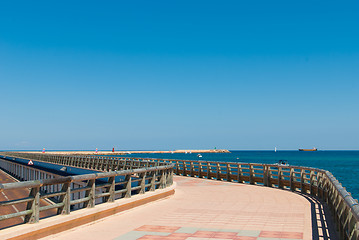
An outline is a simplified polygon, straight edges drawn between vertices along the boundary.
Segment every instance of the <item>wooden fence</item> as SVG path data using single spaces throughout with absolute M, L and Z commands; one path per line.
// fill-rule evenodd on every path
M 39 221 L 40 212 L 52 209 L 57 209 L 57 214 L 70 214 L 73 205 L 77 205 L 81 208 L 94 208 L 96 204 L 106 202 L 112 202 L 116 199 L 123 198 L 129 198 L 133 194 L 144 194 L 145 192 L 152 191 L 170 186 L 173 182 L 173 165 L 169 164 L 161 166 L 145 168 L 140 168 L 129 170 L 113 171 L 64 177 L 52 178 L 39 180 L 0 184 L 0 192 L 8 190 L 26 190 L 30 189 L 28 197 L 4 201 L 0 202 L 0 207 L 11 206 L 15 206 L 19 204 L 26 204 L 26 210 L 0 216 L 0 221 L 13 218 L 24 217 L 24 223 L 34 223 Z M 55 203 L 40 207 L 40 199 L 53 199 Z M 73 199 L 74 194 L 79 192 L 83 193 L 80 198 Z M 101 199 L 100 202 L 95 200 Z M 4 159 L 0 161 L 8 161 Z

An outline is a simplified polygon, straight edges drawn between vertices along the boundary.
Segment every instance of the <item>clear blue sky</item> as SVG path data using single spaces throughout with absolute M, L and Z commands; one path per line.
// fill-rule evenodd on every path
M 291 149 L 316 147 L 322 149 L 359 149 L 359 1 L 270 1 L 266 0 L 246 1 L 167 1 L 1 1 L 0 6 L 0 149 L 101 149 L 182 149 L 186 148 L 269 149 Z

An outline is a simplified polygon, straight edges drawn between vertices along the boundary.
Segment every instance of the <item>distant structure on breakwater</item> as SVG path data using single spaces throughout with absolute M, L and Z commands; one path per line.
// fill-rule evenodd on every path
M 209 149 L 205 150 L 176 150 L 170 151 L 172 150 L 158 151 L 140 151 L 142 150 L 136 151 L 102 151 L 98 150 L 94 151 L 47 151 L 46 154 L 53 154 L 74 155 L 123 155 L 141 153 L 230 153 L 230 151 L 225 149 Z M 39 153 L 34 151 L 24 152 L 25 153 Z

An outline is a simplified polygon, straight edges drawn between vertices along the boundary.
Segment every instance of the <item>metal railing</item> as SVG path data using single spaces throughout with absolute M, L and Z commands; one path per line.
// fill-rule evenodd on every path
M 18 163 L 8 160 L 2 159 L 2 161 L 0 161 L 0 168 L 15 178 L 20 181 L 27 181 L 44 179 L 61 177 L 61 175 L 49 172 L 26 165 Z
M 18 158 L 38 161 L 68 166 L 76 167 L 98 171 L 108 171 L 123 170 L 140 168 L 145 167 L 151 167 L 165 165 L 166 163 L 159 162 L 153 161 L 146 161 L 146 159 L 127 158 L 119 157 L 112 157 L 89 155 L 70 155 L 52 154 L 32 153 L 10 152 L 2 152 L 0 155 L 1 156 L 8 159 L 14 159 Z
M 51 162 L 60 164 L 104 171 L 110 171 L 116 169 L 131 169 L 140 167 L 157 166 L 172 164 L 174 165 L 174 173 L 178 175 L 219 180 L 224 181 L 252 184 L 260 185 L 293 191 L 311 195 L 319 198 L 328 204 L 332 211 L 337 228 L 341 239 L 359 239 L 359 206 L 358 201 L 353 198 L 330 172 L 324 170 L 313 168 L 297 166 L 290 166 L 270 164 L 201 161 L 160 159 L 138 158 L 132 158 L 105 156 L 74 156 L 43 154 L 36 154 L 32 153 L 25 156 L 23 153 L 10 153 L 9 156 L 27 157 L 41 161 Z

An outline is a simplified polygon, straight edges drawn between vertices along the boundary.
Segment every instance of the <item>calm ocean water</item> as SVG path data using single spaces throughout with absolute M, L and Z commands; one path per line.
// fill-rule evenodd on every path
M 359 184 L 358 180 L 359 166 L 359 151 L 322 151 L 310 152 L 288 151 L 231 151 L 231 153 L 203 153 L 200 160 L 215 161 L 228 161 L 250 163 L 276 163 L 280 160 L 288 160 L 290 165 L 313 167 L 330 171 L 342 184 L 343 186 L 347 188 L 347 191 L 352 193 L 353 197 L 357 199 L 359 198 Z M 127 156 L 132 157 L 142 157 L 155 158 L 172 159 L 195 160 L 199 160 L 196 154 L 185 154 L 175 153 L 173 154 L 132 154 Z

